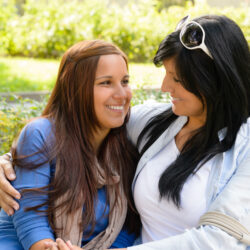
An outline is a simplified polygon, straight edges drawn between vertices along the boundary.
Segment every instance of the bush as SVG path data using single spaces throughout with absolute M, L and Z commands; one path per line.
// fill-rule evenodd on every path
M 23 99 L 12 95 L 11 100 L 13 103 L 6 102 L 6 99 L 1 100 L 0 103 L 0 155 L 4 153 L 9 152 L 11 145 L 13 141 L 17 136 L 20 131 L 27 122 L 32 118 L 40 116 L 47 102 L 48 96 L 47 96 L 40 102 L 29 99 Z M 167 95 L 160 92 L 161 91 L 152 90 L 138 89 L 133 91 L 133 96 L 132 106 L 138 104 L 144 103 L 146 101 L 168 101 Z
M 0 0 L 0 10 L 1 8 L 0 15 L 0 52 L 1 54 L 7 51 L 10 44 L 11 37 L 8 31 L 12 28 L 9 27 L 9 24 L 10 20 L 15 19 L 17 16 L 16 11 L 17 13 L 16 7 L 15 9 L 14 1 L 12 0 L 8 1 Z M 5 9 L 4 10 L 4 11 L 1 10 Z
M 127 53 L 130 60 L 135 61 L 151 61 L 160 42 L 165 36 L 169 32 L 173 31 L 179 20 L 188 13 L 193 17 L 208 13 L 225 14 L 237 22 L 243 30 L 250 45 L 250 34 L 249 7 L 217 9 L 218 8 L 209 8 L 208 5 L 197 2 L 194 7 L 189 0 L 185 6 L 173 6 L 169 8 L 158 11 L 158 1 L 154 0 L 141 0 L 135 1 L 131 0 L 123 7 L 114 4 L 110 5 L 108 0 L 79 1 L 75 0 L 70 1 L 62 0 L 45 1 L 27 0 L 24 6 L 22 7 L 23 15 L 18 15 L 13 1 L 8 1 L 0 0 L 0 8 L 7 10 L 0 12 L 0 46 L 5 53 L 9 55 L 16 56 L 16 55 L 37 57 L 60 57 L 65 50 L 78 41 L 86 39 L 95 39 L 97 38 L 112 41 L 119 46 Z
M 40 116 L 46 102 L 47 96 L 42 102 L 38 102 L 30 99 L 25 99 L 19 98 L 15 96 L 11 96 L 10 100 L 14 102 L 12 103 L 6 102 L 6 99 L 2 99 L 0 102 L 0 108 L 1 106 L 0 113 L 0 155 L 9 151 L 12 143 L 22 128 L 31 118 Z

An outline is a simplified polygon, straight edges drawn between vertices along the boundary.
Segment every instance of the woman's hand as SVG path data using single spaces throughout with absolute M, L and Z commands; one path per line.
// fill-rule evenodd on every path
M 59 249 L 56 242 L 48 241 L 46 242 L 44 242 L 43 246 L 44 244 L 44 249 L 47 250 L 58 250 Z
M 18 203 L 13 198 L 20 199 L 21 196 L 19 192 L 15 189 L 11 185 L 8 180 L 13 180 L 16 178 L 14 170 L 9 155 L 5 154 L 6 155 L 0 156 L 0 207 L 9 215 L 13 215 L 15 210 L 16 210 L 20 209 Z
M 64 242 L 62 239 L 58 238 L 57 237 L 56 242 L 47 242 L 46 244 L 46 248 L 44 249 L 49 250 L 77 250 L 81 249 L 81 250 L 83 249 L 77 246 L 72 245 L 70 241 Z
M 51 239 L 45 239 L 38 241 L 31 246 L 30 249 L 31 250 L 58 250 L 59 248 L 57 247 L 57 243 Z

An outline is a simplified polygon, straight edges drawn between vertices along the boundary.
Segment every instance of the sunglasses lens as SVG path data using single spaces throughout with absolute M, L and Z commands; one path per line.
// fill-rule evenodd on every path
M 202 43 L 203 33 L 203 32 L 199 25 L 198 25 L 194 23 L 188 23 L 190 24 L 186 25 L 181 32 L 181 36 L 180 37 L 182 41 L 186 46 L 190 48 L 198 46 Z

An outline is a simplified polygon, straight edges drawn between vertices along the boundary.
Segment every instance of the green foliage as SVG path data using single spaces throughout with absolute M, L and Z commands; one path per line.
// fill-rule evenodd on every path
M 12 1 L 0 0 L 0 8 L 5 10 L 0 12 L 0 53 L 17 56 L 16 55 L 38 57 L 59 57 L 72 45 L 78 41 L 86 39 L 94 39 L 98 38 L 114 42 L 124 50 L 132 61 L 151 61 L 160 42 L 169 32 L 173 31 L 176 25 L 181 18 L 189 13 L 193 17 L 209 13 L 225 14 L 237 22 L 241 27 L 246 36 L 250 44 L 250 32 L 249 7 L 217 9 L 209 7 L 201 1 L 196 1 L 194 6 L 191 1 L 186 1 L 186 6 L 173 6 L 159 10 L 159 0 L 129 0 L 127 5 L 123 6 L 112 4 L 107 0 L 78 1 L 76 0 L 55 0 L 51 1 L 45 0 L 26 0 L 22 8 L 23 15 L 17 14 L 17 10 Z
M 12 103 L 6 102 L 6 99 L 0 99 L 0 104 L 0 155 L 9 151 L 11 147 L 12 143 L 17 136 L 20 131 L 27 122 L 32 118 L 40 116 L 44 108 L 48 98 L 48 96 L 45 97 L 43 101 L 40 102 L 29 99 L 24 99 L 17 97 L 13 95 L 11 98 Z M 145 102 L 149 100 L 154 101 L 168 101 L 167 95 L 160 92 L 156 90 L 147 90 L 142 88 L 133 91 L 134 96 L 132 101 L 132 105 L 140 104 Z
M 12 95 L 7 103 L 5 99 L 1 99 L 0 102 L 0 155 L 9 151 L 12 143 L 22 128 L 28 121 L 34 117 L 40 116 L 43 108 L 44 108 L 47 98 L 47 97 L 41 102 L 36 101 L 29 99 L 23 99 L 16 96 Z
M 192 4 L 194 4 L 194 0 L 157 0 L 157 4 L 158 10 L 163 10 L 161 9 L 167 8 L 173 5 L 185 6 L 187 2 L 187 1 L 191 1 Z
M 146 102 L 169 102 L 169 95 L 166 93 L 161 92 L 159 89 L 152 89 L 142 88 L 143 87 L 133 90 L 133 97 L 131 103 L 132 106 L 145 103 Z
M 8 48 L 11 37 L 8 31 L 9 31 L 10 27 L 8 27 L 9 23 L 9 21 L 15 18 L 16 18 L 17 14 L 16 13 L 17 11 L 14 4 L 14 0 L 4 1 L 5 0 L 0 0 L 0 10 L 1 8 L 0 15 L 0 53 L 5 53 Z

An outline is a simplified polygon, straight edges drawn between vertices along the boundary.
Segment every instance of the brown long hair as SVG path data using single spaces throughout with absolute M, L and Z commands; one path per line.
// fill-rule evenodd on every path
M 91 143 L 94 133 L 100 126 L 94 111 L 93 94 L 93 88 L 97 66 L 100 56 L 104 55 L 115 54 L 122 55 L 127 65 L 127 57 L 119 48 L 112 44 L 101 40 L 93 40 L 79 42 L 70 48 L 63 56 L 60 65 L 57 80 L 55 86 L 44 110 L 42 116 L 48 118 L 53 123 L 54 146 L 50 147 L 48 161 L 56 160 L 57 173 L 49 186 L 49 198 L 46 202 L 35 207 L 27 209 L 36 211 L 44 205 L 48 205 L 47 212 L 51 226 L 56 231 L 53 222 L 53 215 L 58 208 L 63 208 L 68 213 L 72 213 L 84 205 L 84 220 L 81 226 L 85 229 L 88 225 L 92 225 L 92 231 L 95 224 L 94 202 L 96 198 L 98 186 L 97 179 L 96 160 L 96 156 L 107 177 L 112 176 L 111 168 L 121 176 L 121 181 L 127 198 L 131 207 L 131 198 L 130 187 L 136 166 L 137 160 L 137 152 L 127 139 L 126 130 L 125 125 L 128 119 L 128 114 L 122 127 L 112 129 L 102 143 L 97 154 L 97 156 Z M 67 196 L 63 203 L 56 206 L 52 203 L 67 192 Z M 119 191 L 118 184 L 114 185 L 107 185 L 107 188 L 115 188 L 116 192 L 116 197 L 119 197 Z M 18 162 L 18 157 L 14 157 L 17 165 L 26 165 Z M 112 151 L 112 156 L 108 160 L 106 155 Z M 34 190 L 44 192 L 44 189 L 36 189 Z

